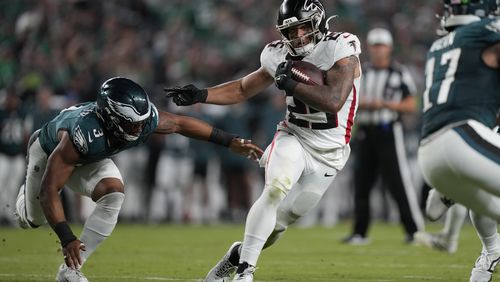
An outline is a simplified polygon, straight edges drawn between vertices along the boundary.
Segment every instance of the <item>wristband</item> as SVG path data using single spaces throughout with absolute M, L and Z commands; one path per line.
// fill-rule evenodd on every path
M 64 221 L 56 224 L 53 229 L 59 238 L 61 243 L 62 247 L 64 247 L 71 242 L 77 239 L 78 238 L 74 235 L 66 221 Z
M 208 91 L 205 87 L 204 89 L 200 89 L 200 90 L 199 94 L 200 92 L 199 100 L 200 102 L 205 103 L 207 99 L 208 95 Z
M 237 138 L 239 136 L 232 134 L 228 133 L 220 129 L 213 127 L 210 137 L 209 137 L 208 141 L 222 146 L 229 147 L 230 144 L 233 138 Z

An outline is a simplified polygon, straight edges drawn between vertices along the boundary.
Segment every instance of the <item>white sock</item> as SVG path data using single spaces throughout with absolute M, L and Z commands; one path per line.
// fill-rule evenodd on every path
M 246 262 L 251 265 L 255 266 L 261 251 L 267 239 L 271 234 L 275 226 L 278 206 L 282 200 L 286 195 L 279 189 L 272 187 L 266 187 L 261 195 L 251 208 L 247 217 L 244 239 L 241 252 L 240 263 Z
M 488 217 L 476 214 L 470 211 L 470 217 L 483 246 L 483 251 L 486 251 L 488 254 L 500 252 L 499 237 L 497 230 L 497 222 L 494 220 Z
M 452 206 L 449 209 L 446 216 L 445 223 L 442 233 L 446 234 L 446 236 L 450 241 L 454 241 L 458 240 L 461 228 L 465 220 L 468 209 L 457 203 Z
M 96 206 L 93 212 L 87 219 L 82 232 L 80 239 L 87 249 L 81 252 L 81 256 L 83 261 L 82 265 L 90 256 L 94 252 L 101 242 L 105 240 L 112 232 L 117 222 L 120 209 L 125 197 L 123 193 L 119 192 L 113 192 L 103 196 L 96 202 Z

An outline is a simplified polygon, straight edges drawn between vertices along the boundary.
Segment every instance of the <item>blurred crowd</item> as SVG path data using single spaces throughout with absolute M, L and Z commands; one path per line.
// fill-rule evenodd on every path
M 49 120 L 61 109 L 79 102 L 94 100 L 102 82 L 113 76 L 128 77 L 145 87 L 153 101 L 160 109 L 198 117 L 245 138 L 250 138 L 265 148 L 272 138 L 277 124 L 284 116 L 285 106 L 282 94 L 274 86 L 244 104 L 228 107 L 200 105 L 178 108 L 163 96 L 163 87 L 193 83 L 200 87 L 210 86 L 236 78 L 260 67 L 260 53 L 267 42 L 280 38 L 275 28 L 278 8 L 282 1 L 232 0 L 35 0 L 0 0 L 0 86 L 1 118 L 11 118 L 17 125 L 9 127 L 12 132 L 2 132 L 0 154 L 7 159 L 7 165 L 13 165 L 12 159 L 24 158 L 25 147 L 30 134 Z M 223 221 L 241 221 L 262 187 L 262 173 L 257 165 L 237 156 L 230 155 L 210 144 L 172 135 L 151 138 L 146 146 L 122 153 L 115 159 L 124 176 L 127 197 L 121 215 L 123 219 L 136 220 L 208 223 Z M 376 26 L 388 28 L 394 35 L 395 58 L 410 68 L 420 90 L 423 86 L 422 81 L 426 50 L 435 38 L 436 14 L 440 12 L 441 0 L 398 1 L 394 0 L 329 0 L 324 2 L 328 15 L 339 15 L 330 25 L 331 30 L 348 32 L 358 35 L 363 45 L 368 30 Z M 350 196 L 349 165 L 324 200 L 336 202 L 320 206 L 322 218 L 331 225 L 340 217 L 350 215 L 349 206 L 343 198 Z M 81 220 L 88 204 L 71 194 L 64 193 L 68 209 L 74 220 Z M 15 195 L 1 187 L 0 223 L 11 224 L 8 214 Z M 406 130 L 414 133 L 407 146 L 410 154 L 414 153 L 418 136 L 418 117 L 409 117 Z M 17 177 L 17 187 L 22 181 L 23 170 Z M 419 184 L 418 170 L 412 173 Z M 360 59 L 367 60 L 364 53 Z

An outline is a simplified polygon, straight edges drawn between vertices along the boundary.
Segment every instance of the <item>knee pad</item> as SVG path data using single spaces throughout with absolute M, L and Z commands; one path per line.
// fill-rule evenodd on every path
M 287 193 L 283 190 L 277 187 L 273 186 L 266 186 L 262 193 L 261 197 L 266 203 L 277 207 L 285 197 Z
M 103 196 L 96 202 L 96 206 L 94 210 L 87 220 L 85 224 L 85 228 L 93 231 L 103 236 L 109 236 L 113 230 L 117 222 L 118 216 L 123 202 L 125 197 L 124 193 L 118 192 L 113 192 Z
M 292 179 L 286 176 L 281 176 L 277 177 L 274 177 L 269 183 L 265 185 L 265 189 L 269 189 L 273 188 L 274 189 L 279 190 L 283 193 L 286 194 L 291 190 L 293 185 L 292 183 Z

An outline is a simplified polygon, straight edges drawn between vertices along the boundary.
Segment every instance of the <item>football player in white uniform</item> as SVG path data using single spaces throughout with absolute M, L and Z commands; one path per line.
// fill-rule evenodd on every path
M 361 75 L 361 70 L 359 61 L 360 43 L 357 37 L 349 33 L 329 32 L 323 6 L 319 0 L 285 0 L 280 6 L 277 28 L 283 39 L 270 43 L 262 51 L 260 68 L 242 78 L 206 89 L 200 89 L 193 85 L 164 89 L 177 105 L 189 105 L 200 102 L 214 104 L 232 104 L 241 102 L 259 93 L 274 82 L 279 89 L 285 90 L 286 94 L 287 112 L 284 120 L 278 124 L 275 136 L 260 161 L 265 170 L 265 187 L 260 197 L 253 205 L 248 214 L 243 243 L 235 242 L 223 258 L 208 274 L 204 281 L 223 281 L 236 271 L 234 281 L 253 281 L 253 275 L 257 261 L 262 249 L 274 243 L 287 227 L 314 207 L 348 159 L 350 152 L 349 142 L 353 123 L 358 103 L 357 98 Z M 292 80 L 290 72 L 292 60 L 301 60 L 313 64 L 324 72 L 326 85 L 308 85 Z

